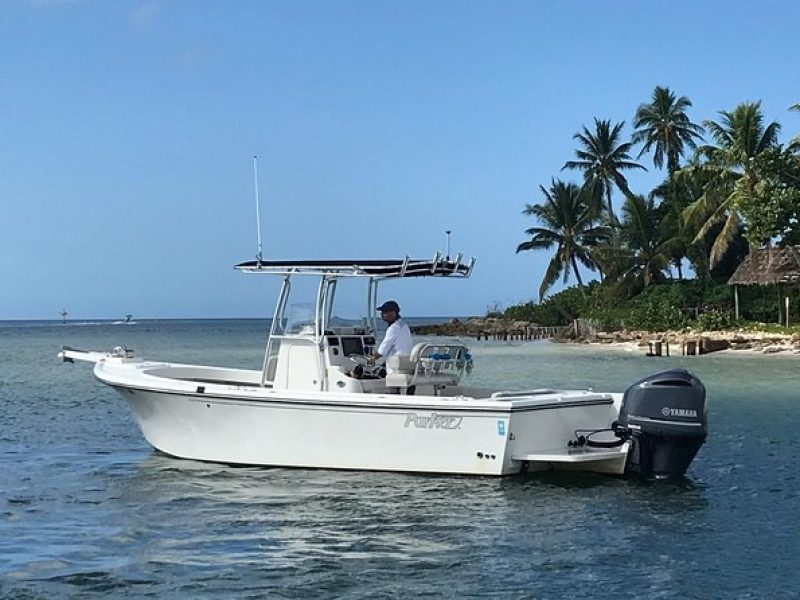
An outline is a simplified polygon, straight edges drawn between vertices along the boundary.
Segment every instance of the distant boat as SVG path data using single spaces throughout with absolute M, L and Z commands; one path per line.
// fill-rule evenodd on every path
M 60 315 L 62 319 L 62 323 L 66 324 L 68 316 L 68 313 L 65 308 L 62 308 L 62 311 L 58 314 Z
M 133 325 L 137 324 L 137 322 L 133 320 L 133 315 L 131 314 L 126 314 L 125 317 L 124 321 L 122 320 L 113 322 L 114 325 Z

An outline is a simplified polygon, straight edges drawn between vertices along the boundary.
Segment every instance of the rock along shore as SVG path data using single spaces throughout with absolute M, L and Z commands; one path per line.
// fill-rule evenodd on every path
M 750 352 L 767 354 L 788 353 L 800 354 L 800 333 L 786 334 L 758 331 L 739 330 L 717 331 L 701 331 L 689 330 L 657 332 L 626 330 L 606 332 L 579 324 L 555 327 L 542 327 L 535 323 L 490 317 L 484 318 L 475 317 L 467 319 L 453 319 L 447 323 L 413 326 L 412 331 L 416 335 L 470 337 L 479 340 L 522 340 L 551 339 L 555 341 L 602 344 L 612 344 L 641 347 L 644 351 L 675 354 L 703 354 L 724 350 L 745 350 Z
M 512 340 L 557 339 L 574 339 L 567 330 L 574 330 L 573 326 L 543 327 L 528 321 L 519 321 L 490 317 L 482 318 L 474 317 L 467 319 L 453 319 L 446 323 L 412 326 L 411 330 L 415 335 L 470 337 L 477 339 Z
M 722 350 L 743 351 L 765 354 L 787 353 L 800 354 L 800 334 L 784 334 L 760 331 L 733 330 L 723 331 L 696 331 L 692 330 L 656 332 L 622 330 L 615 332 L 598 331 L 592 336 L 578 340 L 590 343 L 636 345 L 649 352 L 680 354 L 705 354 Z

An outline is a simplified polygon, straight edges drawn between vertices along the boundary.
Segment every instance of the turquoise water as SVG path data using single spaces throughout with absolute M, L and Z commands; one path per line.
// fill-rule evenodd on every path
M 86 365 L 58 364 L 55 355 L 61 343 L 90 350 L 125 345 L 148 358 L 257 368 L 261 362 L 264 321 L 146 321 L 131 325 L 90 324 L 0 323 L 0 598 L 108 597 L 340 597 L 477 596 L 555 598 L 567 596 L 681 598 L 796 598 L 800 524 L 800 395 L 797 390 L 800 357 L 719 355 L 652 359 L 635 352 L 535 343 L 471 342 L 476 363 L 473 383 L 505 389 L 552 386 L 619 390 L 649 372 L 676 365 L 686 366 L 704 380 L 710 395 L 710 436 L 682 482 L 654 483 L 590 475 L 532 475 L 505 479 L 289 469 L 234 468 L 171 459 L 150 450 L 118 395 L 95 381 Z

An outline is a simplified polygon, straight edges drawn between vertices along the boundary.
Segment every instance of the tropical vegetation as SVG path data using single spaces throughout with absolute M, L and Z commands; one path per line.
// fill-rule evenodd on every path
M 579 285 L 583 285 L 578 263 L 591 270 L 597 267 L 596 259 L 593 254 L 593 250 L 610 237 L 610 228 L 600 223 L 599 213 L 593 210 L 590 198 L 583 188 L 575 184 L 553 180 L 549 189 L 539 186 L 544 199 L 540 204 L 527 204 L 523 213 L 537 218 L 541 226 L 528 228 L 525 233 L 531 237 L 518 245 L 517 252 L 528 250 L 549 249 L 555 247 L 555 252 L 547 268 L 539 290 L 540 301 L 546 292 L 558 279 L 562 272 L 564 283 L 568 278 L 571 270 Z
M 504 312 L 506 317 L 531 320 L 546 325 L 565 323 L 576 317 L 590 318 L 603 324 L 658 329 L 697 326 L 716 328 L 732 324 L 732 293 L 725 283 L 751 249 L 800 244 L 800 134 L 781 144 L 781 124 L 766 119 L 760 102 L 743 102 L 699 124 L 690 118 L 691 101 L 665 86 L 656 86 L 650 99 L 634 110 L 631 133 L 626 134 L 624 121 L 594 118 L 592 127 L 583 126 L 573 137 L 576 143 L 575 158 L 566 161 L 562 170 L 579 172 L 577 183 L 553 178 L 549 187 L 540 186 L 537 201 L 525 204 L 523 214 L 534 219 L 515 251 L 549 252 L 550 260 L 538 287 L 538 300 L 509 307 Z M 751 320 L 775 321 L 777 314 L 775 289 L 755 287 L 740 291 Z M 647 158 L 664 177 L 652 190 L 634 189 L 625 174 L 647 168 L 640 161 Z M 800 315 L 800 290 L 787 290 L 783 295 L 798 296 L 792 303 Z M 558 281 L 577 285 L 548 296 Z M 787 109 L 800 112 L 800 102 Z
M 585 188 L 597 202 L 593 207 L 596 212 L 604 199 L 610 223 L 615 221 L 612 200 L 612 192 L 615 187 L 626 196 L 630 195 L 628 183 L 622 171 L 634 169 L 646 169 L 641 165 L 631 160 L 629 153 L 633 142 L 621 142 L 621 132 L 624 126 L 624 121 L 612 126 L 610 121 L 594 119 L 595 131 L 591 132 L 585 127 L 573 136 L 581 146 L 574 152 L 578 160 L 567 161 L 562 169 L 580 170 L 583 174 Z

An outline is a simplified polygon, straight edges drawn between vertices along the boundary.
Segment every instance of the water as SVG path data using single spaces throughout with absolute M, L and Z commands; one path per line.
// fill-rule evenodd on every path
M 109 597 L 343 597 L 474 596 L 560 598 L 564 596 L 678 598 L 774 598 L 798 596 L 796 573 L 800 549 L 798 357 L 712 356 L 660 359 L 600 348 L 490 342 L 472 343 L 476 364 L 474 384 L 508 388 L 559 386 L 617 390 L 652 370 L 685 364 L 702 378 L 710 391 L 710 437 L 682 482 L 654 483 L 592 475 L 532 475 L 504 479 L 291 469 L 237 468 L 177 460 L 155 453 L 145 443 L 120 397 L 94 380 L 87 365 L 60 365 L 54 357 L 61 343 L 91 350 L 126 345 L 149 358 L 258 368 L 265 322 L 243 321 L 145 321 L 132 325 L 0 324 L 0 598 Z

